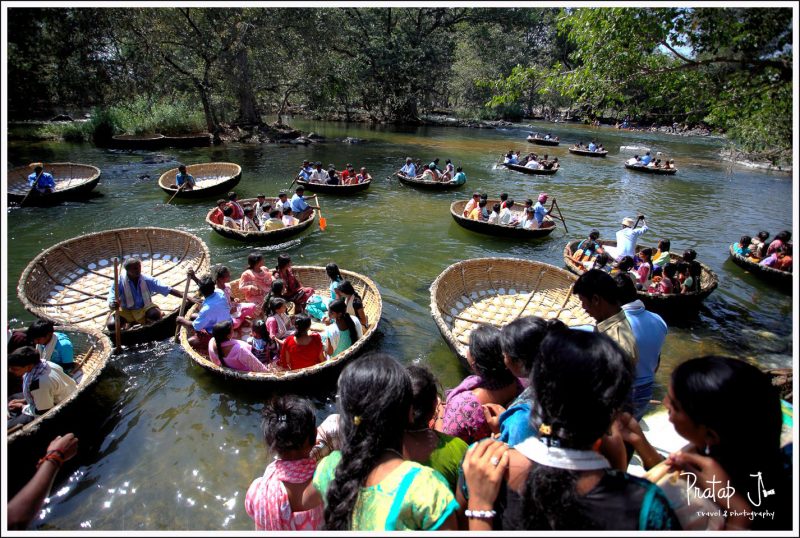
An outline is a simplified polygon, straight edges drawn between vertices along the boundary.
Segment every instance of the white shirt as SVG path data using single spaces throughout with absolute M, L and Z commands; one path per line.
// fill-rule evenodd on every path
M 513 215 L 512 211 L 508 207 L 502 208 L 499 215 L 498 224 L 505 225 L 509 224 L 512 221 Z
M 276 209 L 282 211 L 284 207 L 284 202 L 277 198 L 273 205 L 273 209 Z M 289 204 L 289 200 L 287 198 L 286 204 Z
M 492 224 L 496 224 L 498 222 L 499 214 L 493 211 L 490 215 L 488 219 L 488 223 Z
M 285 215 L 281 218 L 283 223 L 286 227 L 295 225 L 299 223 L 299 221 L 296 217 L 289 215 Z
M 536 160 L 532 159 L 527 163 L 526 163 L 525 167 L 533 169 L 538 169 L 540 165 Z
M 315 170 L 311 173 L 309 182 L 319 183 L 323 183 L 329 179 L 329 176 L 326 170 Z
M 35 416 L 35 411 L 41 413 L 50 409 L 64 400 L 77 390 L 77 383 L 68 375 L 63 370 L 59 364 L 48 361 L 50 371 L 48 375 L 41 375 L 31 383 L 35 385 L 38 379 L 38 388 L 30 391 L 37 410 L 32 410 L 28 404 L 24 405 L 22 413 L 31 416 Z
M 649 230 L 645 224 L 642 227 L 634 229 L 626 227 L 616 232 L 617 246 L 617 259 L 627 256 L 633 257 L 635 255 L 636 245 L 639 237 Z

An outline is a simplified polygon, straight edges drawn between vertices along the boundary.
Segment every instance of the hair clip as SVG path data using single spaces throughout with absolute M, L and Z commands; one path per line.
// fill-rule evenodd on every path
M 282 415 L 278 415 L 277 420 L 279 422 L 286 422 L 287 418 L 287 416 L 283 414 Z
M 354 416 L 353 421 L 353 423 L 357 426 L 359 426 L 361 423 L 361 417 L 359 416 Z
M 538 433 L 543 436 L 547 436 L 551 435 L 552 431 L 552 427 L 550 425 L 546 424 L 542 423 L 538 429 Z

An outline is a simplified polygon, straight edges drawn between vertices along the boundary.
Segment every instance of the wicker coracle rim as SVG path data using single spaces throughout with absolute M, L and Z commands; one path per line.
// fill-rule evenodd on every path
M 324 183 L 318 183 L 305 180 L 296 180 L 297 185 L 301 185 L 309 190 L 314 190 L 308 187 L 309 186 L 319 185 L 324 187 L 328 187 L 335 188 L 335 187 L 350 188 L 367 185 L 371 184 L 374 178 L 360 183 L 352 184 L 335 184 L 335 185 Z
M 158 133 L 154 133 L 150 134 L 124 134 L 111 136 L 113 140 L 124 140 L 128 141 L 147 140 L 160 140 L 165 138 L 165 135 Z
M 362 274 L 347 270 L 340 269 L 342 276 L 353 281 L 353 276 L 362 282 L 364 286 L 372 291 L 376 301 L 376 320 L 372 322 L 362 337 L 342 353 L 335 358 L 313 366 L 297 370 L 281 372 L 244 372 L 216 365 L 192 348 L 188 341 L 188 331 L 184 326 L 180 330 L 180 341 L 183 348 L 189 355 L 191 360 L 203 368 L 223 377 L 246 381 L 271 382 L 289 381 L 306 378 L 335 367 L 357 354 L 376 334 L 382 315 L 383 306 L 381 294 L 375 282 L 370 278 Z M 306 271 L 325 272 L 325 268 L 320 266 L 293 266 L 293 270 L 300 272 Z M 189 312 L 193 312 L 198 306 L 194 306 Z
M 224 234 L 238 235 L 245 238 L 249 237 L 268 238 L 272 234 L 279 235 L 293 229 L 299 232 L 306 228 L 310 227 L 313 223 L 317 216 L 319 210 L 312 210 L 312 214 L 308 219 L 301 221 L 296 225 L 268 231 L 245 231 L 229 228 L 211 221 L 210 217 L 216 208 L 212 208 L 207 214 L 205 220 L 215 231 L 224 230 Z M 238 201 L 243 204 L 257 200 L 256 198 L 242 199 Z
M 440 305 L 438 297 L 440 288 L 445 279 L 450 278 L 461 268 L 461 294 L 469 297 L 471 289 L 467 285 L 463 268 L 475 265 L 488 264 L 515 265 L 537 270 L 538 274 L 535 284 L 531 281 L 532 289 L 528 294 L 528 299 L 521 309 L 516 313 L 515 319 L 523 314 L 536 293 L 540 291 L 540 286 L 546 275 L 556 277 L 570 283 L 568 292 L 564 294 L 564 298 L 558 311 L 557 316 L 567 307 L 573 295 L 572 286 L 577 279 L 575 275 L 565 270 L 543 262 L 510 257 L 485 257 L 458 261 L 445 268 L 437 277 L 430 286 L 430 312 L 438 328 L 450 347 L 458 354 L 461 359 L 465 358 L 461 350 L 465 345 L 457 340 L 442 315 L 442 309 L 445 305 Z
M 9 178 L 8 187 L 11 187 L 15 182 L 27 181 L 27 173 L 25 177 L 19 175 L 13 176 L 11 174 L 20 174 L 24 171 L 31 171 L 35 165 L 43 165 L 47 173 L 52 166 L 55 169 L 69 167 L 76 170 L 82 169 L 87 171 L 92 170 L 91 176 L 83 176 L 79 178 L 73 177 L 63 179 L 54 176 L 56 182 L 72 179 L 80 179 L 80 181 L 69 187 L 72 188 L 92 181 L 100 177 L 101 171 L 98 167 L 84 163 L 62 162 L 33 162 L 25 166 L 20 166 L 9 169 L 7 173 Z M 13 181 L 12 177 L 16 177 L 17 181 Z
M 454 218 L 468 221 L 472 219 L 463 216 L 463 209 L 470 200 L 456 200 L 450 204 L 450 210 L 451 214 Z M 547 216 L 545 222 L 553 223 L 552 225 L 534 229 L 526 230 L 535 233 L 539 233 L 544 229 L 553 228 L 557 228 L 557 222 L 553 219 Z M 515 202 L 514 207 L 509 210 L 518 216 L 524 215 L 524 206 Z M 507 229 L 524 230 L 521 228 L 499 224 L 480 221 L 476 221 L 489 226 L 496 226 L 503 229 Z M 487 207 L 493 203 L 500 203 L 500 199 L 487 199 Z
M 110 339 L 104 334 L 96 329 L 79 327 L 70 325 L 56 325 L 54 329 L 60 332 L 78 332 L 83 333 L 89 337 L 90 346 L 86 352 L 82 354 L 82 360 L 78 366 L 82 367 L 89 362 L 95 365 L 91 370 L 83 370 L 83 377 L 75 392 L 42 415 L 38 416 L 32 421 L 21 428 L 8 435 L 7 441 L 9 444 L 22 437 L 30 436 L 36 433 L 45 422 L 51 420 L 58 415 L 60 411 L 77 398 L 86 389 L 96 382 L 100 374 L 106 366 L 112 351 L 112 344 Z
M 706 297 L 718 287 L 718 277 L 714 271 L 705 264 L 699 262 L 702 268 L 701 279 L 701 286 L 700 290 L 684 294 L 676 295 L 650 294 L 645 290 L 637 290 L 637 294 L 647 296 L 648 300 L 664 302 L 674 301 L 676 297 Z M 572 253 L 571 246 L 574 242 L 576 246 L 581 240 L 568 241 L 563 250 L 563 257 L 566 264 L 580 273 L 585 272 L 585 269 L 582 265 L 571 258 Z M 601 245 L 616 245 L 616 240 L 597 239 Z M 680 258 L 677 254 L 671 253 L 671 259 Z M 644 245 L 637 245 L 637 250 L 647 247 Z
M 104 236 L 114 235 L 121 249 L 121 244 L 119 234 L 126 234 L 154 232 L 182 236 L 187 240 L 184 258 L 192 244 L 198 246 L 202 254 L 199 263 L 201 268 L 207 261 L 210 265 L 210 252 L 205 242 L 193 234 L 182 230 L 155 227 L 121 228 L 99 231 L 64 240 L 43 250 L 28 264 L 21 275 L 17 285 L 17 295 L 24 308 L 33 314 L 56 323 L 64 322 L 48 315 L 45 308 L 35 304 L 28 299 L 26 288 L 31 273 L 42 261 L 45 257 L 59 249 L 64 249 L 75 243 L 86 243 L 91 244 Z M 123 330 L 123 333 L 130 334 L 149 329 L 152 325 L 147 326 L 140 326 Z M 164 318 L 168 317 L 166 312 Z

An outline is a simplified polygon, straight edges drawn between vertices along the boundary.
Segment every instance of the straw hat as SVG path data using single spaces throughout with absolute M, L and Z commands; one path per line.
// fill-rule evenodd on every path
M 629 217 L 627 217 L 622 220 L 622 225 L 629 227 L 633 227 L 635 223 L 633 219 Z

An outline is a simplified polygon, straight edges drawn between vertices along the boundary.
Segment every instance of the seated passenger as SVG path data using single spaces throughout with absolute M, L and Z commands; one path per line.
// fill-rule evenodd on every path
M 533 169 L 538 169 L 542 168 L 539 163 L 533 155 L 527 162 L 525 165 L 526 168 Z
M 279 365 L 288 370 L 295 370 L 312 366 L 324 362 L 325 356 L 321 337 L 319 333 L 309 331 L 311 324 L 311 318 L 305 314 L 296 314 L 293 321 L 297 332 L 287 337 L 280 351 Z
M 260 231 L 259 225 L 257 223 L 255 219 L 255 212 L 253 206 L 247 206 L 244 210 L 244 216 L 242 220 L 241 226 L 241 230 L 246 232 L 253 231 Z
M 482 199 L 478 202 L 478 206 L 471 211 L 469 217 L 472 220 L 477 220 L 485 222 L 489 220 L 489 214 L 486 208 L 487 204 L 487 200 Z
M 277 209 L 272 209 L 269 214 L 269 218 L 264 223 L 263 227 L 263 231 L 270 231 L 278 229 L 284 228 L 285 226 L 281 218 L 281 211 Z
M 59 365 L 52 362 L 42 361 L 39 354 L 33 347 L 25 346 L 9 354 L 7 358 L 7 367 L 10 374 L 22 379 L 23 394 L 13 394 L 8 403 L 9 420 L 7 427 L 27 424 L 68 398 L 77 390 L 77 383 L 65 373 Z
M 487 220 L 488 224 L 496 224 L 498 223 L 501 207 L 499 203 L 495 203 L 492 212 Z
M 293 215 L 292 207 L 289 205 L 283 207 L 283 213 L 282 222 L 285 227 L 295 226 L 295 225 L 299 224 L 299 220 L 295 217 Z
M 38 165 L 34 168 L 34 172 L 28 176 L 28 183 L 31 189 L 35 189 L 37 193 L 42 194 L 54 193 L 56 187 L 54 177 L 49 173 L 43 171 L 42 165 Z
M 211 332 L 215 324 L 221 321 L 231 321 L 230 307 L 223 291 L 216 289 L 215 281 L 208 275 L 198 280 L 192 271 L 189 271 L 190 277 L 197 283 L 199 291 L 204 298 L 202 305 L 198 313 L 193 315 L 191 320 L 181 316 L 177 316 L 176 323 L 194 331 L 193 335 L 187 339 L 190 345 L 195 349 L 203 353 L 207 352 L 208 343 L 211 339 Z
M 233 207 L 227 206 L 222 210 L 223 216 L 223 226 L 232 229 L 239 230 L 240 226 L 238 222 L 232 218 L 234 211 Z
M 227 201 L 223 199 L 219 199 L 217 202 L 217 206 L 215 210 L 210 214 L 209 220 L 214 223 L 219 225 L 223 225 L 224 215 L 223 213 L 224 209 L 227 205 Z
M 372 180 L 372 176 L 370 175 L 365 167 L 361 167 L 359 172 L 356 176 L 357 183 L 364 183 L 368 182 Z
M 792 245 L 786 242 L 780 249 L 764 259 L 759 263 L 762 265 L 783 271 L 791 272 L 792 268 Z
M 733 244 L 733 252 L 741 256 L 747 257 L 751 255 L 750 246 L 752 239 L 750 236 L 745 235 L 741 237 L 739 242 Z
M 64 333 L 54 331 L 54 324 L 48 320 L 38 319 L 27 329 L 26 334 L 27 338 L 36 348 L 40 355 L 42 361 L 48 361 L 60 365 L 68 375 L 74 367 L 74 355 L 73 346 L 68 335 Z
M 332 358 L 338 355 L 347 349 L 362 337 L 363 333 L 361 324 L 358 318 L 347 313 L 347 305 L 343 299 L 335 299 L 328 306 L 329 318 L 332 322 L 326 329 L 323 338 L 325 341 L 325 347 L 327 355 Z
M 501 210 L 498 221 L 498 224 L 510 226 L 517 226 L 519 222 L 518 218 L 514 214 L 511 210 L 514 204 L 514 199 L 508 199 L 506 203 L 506 207 Z
M 175 184 L 177 188 L 182 188 L 183 191 L 193 190 L 196 185 L 195 178 L 191 175 L 187 173 L 186 166 L 181 164 L 178 168 L 179 171 L 176 176 Z
M 214 325 L 212 332 L 213 338 L 208 344 L 208 359 L 215 364 L 240 371 L 264 372 L 269 371 L 267 367 L 253 355 L 251 346 L 243 341 L 233 338 L 233 325 L 231 321 L 223 321 Z
M 521 228 L 525 229 L 529 229 L 536 228 L 533 206 L 525 208 L 525 213 L 523 217 L 519 224 Z

